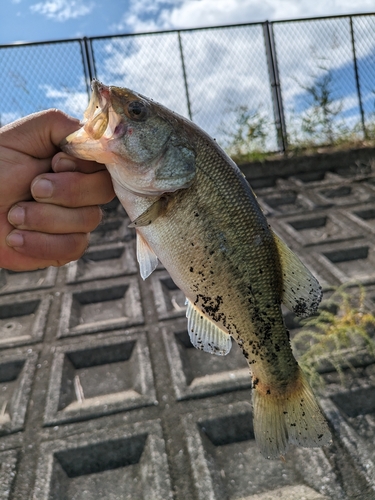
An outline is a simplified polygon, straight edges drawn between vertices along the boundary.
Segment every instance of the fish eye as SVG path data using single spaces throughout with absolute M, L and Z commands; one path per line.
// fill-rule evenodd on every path
M 129 103 L 128 108 L 128 114 L 130 118 L 136 120 L 141 121 L 146 119 L 147 115 L 147 108 L 145 104 L 143 102 L 139 101 L 134 101 Z

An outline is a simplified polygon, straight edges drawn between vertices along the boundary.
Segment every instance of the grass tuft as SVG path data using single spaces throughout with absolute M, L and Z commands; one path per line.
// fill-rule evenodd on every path
M 317 315 L 301 322 L 303 326 L 302 330 L 295 335 L 291 342 L 300 365 L 309 378 L 312 386 L 324 386 L 324 380 L 321 374 L 323 366 L 331 365 L 339 374 L 341 382 L 344 385 L 344 368 L 353 368 L 352 361 L 358 351 L 365 351 L 371 355 L 375 356 L 375 342 L 374 338 L 375 322 L 375 316 L 366 310 L 365 303 L 365 289 L 361 285 L 357 290 L 349 289 L 343 286 L 336 290 L 329 300 L 322 304 Z

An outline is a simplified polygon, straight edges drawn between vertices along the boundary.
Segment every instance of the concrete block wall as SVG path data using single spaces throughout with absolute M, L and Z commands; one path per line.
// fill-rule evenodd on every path
M 184 298 L 161 265 L 144 283 L 137 273 L 134 235 L 123 210 L 116 200 L 107 206 L 105 220 L 92 236 L 90 248 L 82 259 L 66 266 L 27 273 L 14 273 L 0 269 L 0 498 L 10 500 L 82 500 L 86 499 L 181 500 L 355 499 L 368 500 L 375 499 L 375 362 L 363 349 L 350 353 L 356 359 L 354 371 L 348 373 L 345 387 L 336 373 L 328 370 L 325 374 L 327 385 L 319 400 L 334 432 L 333 446 L 321 449 L 290 449 L 284 460 L 268 461 L 262 458 L 255 443 L 252 424 L 251 387 L 246 361 L 235 344 L 227 357 L 211 356 L 192 347 L 186 329 Z M 328 297 L 333 287 L 351 281 L 366 286 L 368 308 L 375 309 L 375 172 L 371 152 L 360 152 L 296 164 L 243 167 L 272 226 L 318 276 Z M 285 313 L 285 320 L 292 335 L 301 327 L 291 313 Z

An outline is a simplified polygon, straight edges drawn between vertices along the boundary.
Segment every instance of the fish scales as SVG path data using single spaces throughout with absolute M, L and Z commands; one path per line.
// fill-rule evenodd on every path
M 280 306 L 281 286 L 281 273 L 276 246 L 266 220 L 249 185 L 235 166 L 228 167 L 228 161 L 214 145 L 207 146 L 204 137 L 197 144 L 197 174 L 194 183 L 187 189 L 179 192 L 171 210 L 148 227 L 138 229 L 147 239 L 163 264 L 170 272 L 176 283 L 193 303 L 200 303 L 204 313 L 225 328 L 240 345 L 252 369 L 253 377 L 268 386 L 281 387 L 295 370 L 296 362 L 290 351 L 288 335 L 283 322 Z
M 93 94 L 85 114 L 82 128 L 67 138 L 62 148 L 71 155 L 105 163 L 111 175 L 115 190 L 137 231 L 137 256 L 142 277 L 147 278 L 161 261 L 177 285 L 187 296 L 188 333 L 194 346 L 214 354 L 224 355 L 229 352 L 232 338 L 238 343 L 249 365 L 253 387 L 254 433 L 263 456 L 275 458 L 286 453 L 289 443 L 310 447 L 330 444 L 330 432 L 309 385 L 291 350 L 288 332 L 283 322 L 281 302 L 300 316 L 308 315 L 316 310 L 321 299 L 321 289 L 316 279 L 269 226 L 249 185 L 236 165 L 209 136 L 195 125 L 164 107 L 128 89 L 107 86 L 93 80 Z

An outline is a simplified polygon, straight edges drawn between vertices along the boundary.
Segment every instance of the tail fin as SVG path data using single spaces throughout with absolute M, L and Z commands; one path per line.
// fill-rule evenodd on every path
M 262 393 L 257 386 L 253 390 L 254 422 L 254 431 L 255 437 L 262 454 L 267 458 L 276 458 L 284 455 L 288 448 L 289 443 L 304 447 L 317 447 L 329 444 L 331 440 L 331 435 L 326 421 L 319 407 L 306 378 L 301 369 L 299 369 L 297 388 L 292 392 L 283 396 Z

